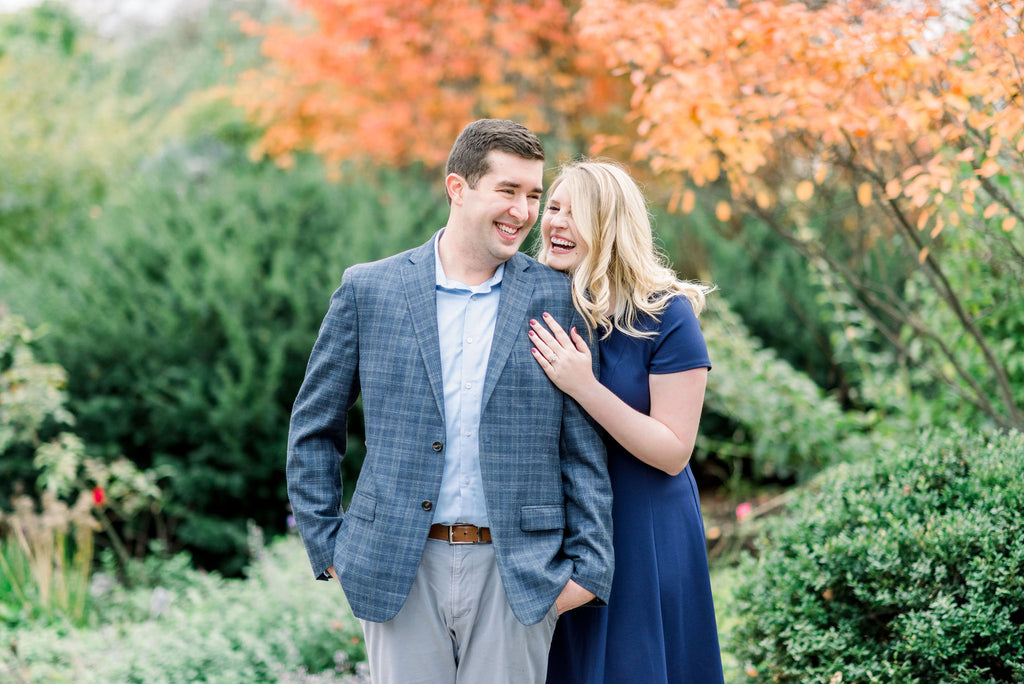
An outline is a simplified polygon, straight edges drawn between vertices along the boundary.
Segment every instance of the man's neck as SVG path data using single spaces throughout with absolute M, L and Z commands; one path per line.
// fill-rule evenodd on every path
M 475 255 L 462 248 L 453 235 L 449 235 L 450 230 L 446 230 L 439 238 L 438 253 L 446 278 L 469 286 L 480 285 L 493 277 L 501 262 L 485 263 L 476 263 L 481 261 L 479 255 Z

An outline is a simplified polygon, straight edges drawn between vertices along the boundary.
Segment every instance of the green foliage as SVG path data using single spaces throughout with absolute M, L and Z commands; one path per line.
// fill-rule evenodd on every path
M 844 380 L 832 362 L 829 341 L 829 320 L 824 314 L 828 306 L 820 301 L 820 287 L 811 267 L 801 255 L 763 224 L 749 218 L 733 224 L 722 224 L 705 210 L 715 192 L 704 190 L 700 204 L 688 215 L 655 213 L 655 228 L 678 271 L 686 277 L 713 283 L 719 288 L 717 295 L 725 298 L 753 335 L 775 351 L 779 357 L 826 389 L 843 388 Z
M 394 174 L 337 185 L 327 182 L 319 165 L 308 159 L 290 174 L 268 164 L 252 165 L 240 151 L 214 143 L 169 151 L 118 193 L 86 232 L 65 247 L 27 255 L 22 266 L 0 276 L 13 308 L 51 326 L 45 348 L 68 369 L 72 404 L 83 440 L 127 455 L 140 469 L 160 468 L 169 500 L 167 511 L 181 523 L 172 529 L 176 540 L 192 549 L 198 562 L 233 574 L 244 564 L 246 520 L 251 518 L 269 530 L 283 530 L 287 513 L 283 468 L 289 413 L 330 295 L 348 264 L 386 256 L 419 243 L 442 225 L 448 213 L 435 184 Z M 361 460 L 362 442 L 353 438 L 345 473 L 351 485 Z
M 71 425 L 74 417 L 66 410 L 66 374 L 62 366 L 37 362 L 32 346 L 36 336 L 29 328 L 22 317 L 14 316 L 0 304 L 0 457 L 5 456 L 10 450 L 23 445 L 35 449 L 42 440 L 40 432 L 53 425 Z M 8 459 L 0 458 L 1 469 Z
M 171 139 L 214 135 L 235 140 L 251 139 L 255 134 L 240 116 L 220 101 L 214 89 L 259 60 L 258 42 L 242 35 L 229 14 L 242 8 L 256 16 L 269 16 L 272 11 L 263 0 L 252 0 L 232 4 L 213 3 L 201 14 L 177 16 L 144 40 L 103 41 L 62 4 L 50 2 L 0 18 L 0 150 L 0 261 L 16 259 L 23 249 L 56 241 L 82 228 L 98 212 L 109 192 L 132 173 L 139 160 Z
M 12 625 L 35 622 L 45 624 L 69 622 L 80 625 L 85 617 L 88 598 L 88 585 L 94 550 L 94 534 L 100 527 L 93 516 L 88 493 L 80 493 L 74 506 L 68 506 L 51 491 L 45 491 L 42 497 L 42 508 L 37 513 L 33 500 L 26 495 L 14 499 L 12 513 L 0 512 L 0 524 L 6 532 L 0 542 L 0 566 L 4 579 L 0 586 L 0 621 Z
M 711 352 L 714 369 L 708 383 L 705 414 L 698 443 L 702 452 L 710 452 L 734 466 L 734 477 L 745 476 L 755 481 L 772 479 L 807 478 L 829 465 L 854 459 L 873 449 L 872 440 L 881 437 L 868 435 L 871 415 L 846 411 L 806 375 L 796 370 L 753 337 L 738 316 L 731 311 L 723 296 L 716 292 L 709 297 L 708 308 L 701 318 L 701 325 Z
M 86 29 L 68 6 L 58 2 L 49 1 L 43 2 L 20 13 L 0 19 L 0 57 L 35 52 L 41 49 L 67 57 L 73 56 L 79 47 L 81 38 L 87 33 Z
M 150 148 L 150 122 L 139 113 L 140 101 L 121 94 L 116 73 L 93 39 L 63 6 L 49 3 L 0 19 L 0 131 L 0 160 L 0 260 L 12 259 L 23 247 L 57 239 L 79 226 L 136 158 Z
M 982 230 L 975 226 L 947 227 L 942 234 L 942 241 L 936 248 L 946 276 L 961 300 L 965 315 L 973 319 L 1003 367 L 1017 406 L 1024 407 L 1024 252 L 1024 230 L 1003 232 L 994 218 L 987 229 Z M 934 289 L 928 286 L 924 275 L 919 273 L 908 285 L 907 300 L 921 302 L 917 309 L 925 323 L 945 333 L 942 338 L 971 379 L 990 388 L 996 384 L 993 372 L 976 341 L 959 332 L 962 327 L 946 307 L 940 306 Z M 932 374 L 914 383 L 917 391 L 936 397 L 936 409 L 941 415 L 975 423 L 984 420 L 988 411 L 965 400 L 972 394 L 943 387 Z M 1000 394 L 993 389 L 986 398 L 995 403 L 997 412 L 1008 412 Z M 907 329 L 904 333 L 908 346 L 915 355 L 921 354 L 913 331 Z M 1011 195 L 1021 191 L 1007 188 Z
M 298 537 L 290 536 L 265 549 L 257 541 L 246 580 L 228 580 L 192 569 L 187 556 L 146 560 L 145 567 L 129 571 L 136 578 L 143 577 L 152 583 L 126 588 L 105 575 L 97 575 L 94 584 L 93 628 L 31 628 L 14 632 L 0 627 L 0 648 L 6 654 L 0 661 L 0 681 L 73 681 L 85 684 L 113 682 L 157 684 L 216 682 L 227 684 L 243 682 L 297 681 L 306 672 L 342 676 L 353 671 L 365 657 L 360 626 L 352 616 L 336 583 L 314 582 Z M 333 677 L 317 681 L 345 681 Z
M 1024 540 L 1018 530 L 1024 511 L 1024 434 L 1014 432 L 987 437 L 957 429 L 950 433 L 930 432 L 901 450 L 855 465 L 841 465 L 821 477 L 800 496 L 786 518 L 775 520 L 760 541 L 759 557 L 746 560 L 740 570 L 745 582 L 737 591 L 738 608 L 745 617 L 730 650 L 758 671 L 756 682 L 1007 682 L 1024 680 Z
M 70 430 L 75 418 L 67 408 L 66 377 L 63 367 L 36 362 L 33 346 L 35 337 L 23 320 L 0 307 L 0 465 L 6 476 L 0 489 L 0 569 L 4 577 L 0 585 L 0 620 L 11 624 L 23 622 L 81 621 L 85 616 L 88 580 L 92 567 L 95 533 L 104 528 L 108 542 L 121 552 L 122 563 L 128 556 L 109 522 L 109 512 L 123 519 L 134 518 L 147 508 L 158 509 L 161 495 L 152 473 L 142 473 L 124 458 L 108 459 L 89 457 L 84 441 Z M 30 480 L 34 480 L 31 492 L 41 491 L 39 507 L 33 496 L 21 493 Z

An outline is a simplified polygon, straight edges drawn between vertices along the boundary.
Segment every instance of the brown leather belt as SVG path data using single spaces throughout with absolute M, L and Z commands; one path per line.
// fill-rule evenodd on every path
M 458 524 L 449 526 L 433 523 L 428 534 L 428 538 L 446 541 L 450 544 L 460 544 L 491 543 L 492 539 L 489 528 L 483 527 L 479 528 L 468 524 Z

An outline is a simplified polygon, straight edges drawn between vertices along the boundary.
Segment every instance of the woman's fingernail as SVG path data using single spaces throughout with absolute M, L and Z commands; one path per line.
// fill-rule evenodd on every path
M 543 315 L 544 318 L 551 318 L 550 314 L 546 312 L 544 312 Z
M 533 337 L 535 337 L 535 333 L 533 330 L 529 330 L 528 332 L 528 336 Z
M 532 325 L 536 325 L 538 324 L 536 320 L 534 319 L 530 319 L 530 324 Z

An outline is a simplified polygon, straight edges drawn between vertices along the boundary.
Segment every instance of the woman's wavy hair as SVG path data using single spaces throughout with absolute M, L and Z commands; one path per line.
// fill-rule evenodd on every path
M 613 325 L 632 337 L 648 337 L 654 333 L 641 331 L 637 326 L 641 313 L 657 318 L 673 297 L 684 294 L 690 302 L 695 314 L 699 315 L 705 305 L 705 295 L 715 288 L 698 283 L 680 280 L 654 242 L 648 208 L 642 192 L 630 175 L 617 163 L 606 160 L 584 159 L 566 164 L 550 187 L 549 196 L 563 184 L 568 191 L 572 215 L 581 240 L 588 246 L 588 253 L 572 272 L 574 305 L 594 330 L 600 331 L 602 340 L 610 334 Z M 548 246 L 542 242 L 537 258 L 542 263 L 548 263 Z M 606 313 L 613 300 L 615 304 L 611 317 Z

